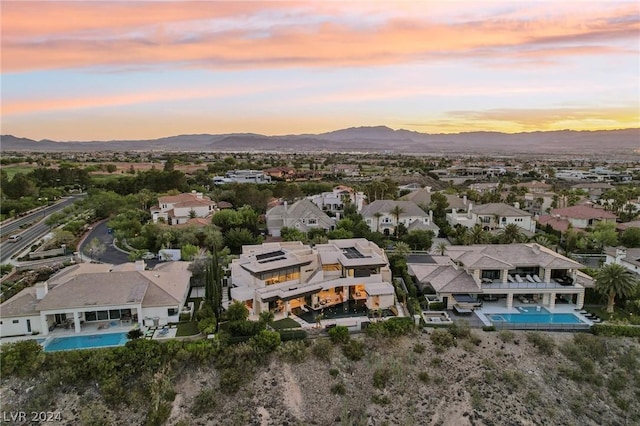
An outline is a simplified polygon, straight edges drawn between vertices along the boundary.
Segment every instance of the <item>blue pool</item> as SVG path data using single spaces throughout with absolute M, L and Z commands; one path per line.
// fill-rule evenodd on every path
M 520 324 L 581 324 L 585 322 L 572 313 L 551 313 L 542 307 L 538 312 L 535 307 L 527 308 L 518 307 L 519 313 L 486 314 L 487 318 L 493 322 L 502 322 Z
M 114 333 L 90 335 L 72 336 L 55 338 L 45 343 L 44 351 L 47 352 L 67 350 L 86 349 L 107 347 L 120 346 L 124 345 L 127 341 L 127 332 L 122 332 L 120 333 Z

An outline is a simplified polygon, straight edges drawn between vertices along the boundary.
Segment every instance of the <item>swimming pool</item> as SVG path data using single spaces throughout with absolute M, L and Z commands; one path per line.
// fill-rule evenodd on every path
M 127 332 L 122 332 L 118 333 L 113 333 L 62 337 L 54 338 L 44 344 L 44 352 L 49 352 L 66 350 L 87 349 L 107 347 L 120 346 L 124 345 L 127 341 Z
M 571 313 L 551 313 L 547 310 L 543 308 L 537 309 L 533 307 L 527 308 L 518 307 L 519 313 L 486 314 L 487 318 L 492 322 L 498 322 L 520 324 L 587 324 L 577 316 Z

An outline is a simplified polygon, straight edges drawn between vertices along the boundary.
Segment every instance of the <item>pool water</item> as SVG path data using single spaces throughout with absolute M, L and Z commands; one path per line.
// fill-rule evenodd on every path
M 86 349 L 107 347 L 120 346 L 124 345 L 127 341 L 127 332 L 122 332 L 120 333 L 114 333 L 90 335 L 73 336 L 54 338 L 47 343 L 45 343 L 44 350 L 45 352 L 49 352 L 67 350 Z
M 571 313 L 551 313 L 542 307 L 538 312 L 535 307 L 527 308 L 519 307 L 520 313 L 498 314 L 487 314 L 487 317 L 493 322 L 500 322 L 524 324 L 578 324 L 585 323 L 578 317 Z

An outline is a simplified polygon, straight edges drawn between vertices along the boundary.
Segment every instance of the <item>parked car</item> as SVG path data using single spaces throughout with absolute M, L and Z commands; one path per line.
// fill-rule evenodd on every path
M 154 253 L 150 252 L 146 252 L 140 257 L 145 260 L 155 259 L 156 255 Z
M 18 241 L 22 240 L 22 236 L 20 235 L 13 235 L 9 237 L 8 241 L 12 243 L 18 242 Z

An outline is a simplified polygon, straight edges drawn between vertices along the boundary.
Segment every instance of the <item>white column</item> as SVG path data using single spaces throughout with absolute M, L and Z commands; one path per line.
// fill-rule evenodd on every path
M 144 325 L 143 322 L 142 309 L 140 305 L 139 304 L 136 308 L 138 320 L 138 324 L 140 328 L 141 327 Z
M 582 309 L 584 305 L 584 292 L 580 292 L 582 293 L 578 293 L 577 296 L 576 306 L 578 309 Z
M 543 296 L 542 301 L 543 305 L 549 305 L 549 293 L 543 293 Z
M 543 281 L 547 283 L 551 281 L 551 269 L 544 268 L 544 276 Z
M 49 331 L 49 328 L 47 320 L 47 316 L 42 311 L 40 314 L 41 327 L 41 331 L 44 336 L 48 335 Z
M 285 302 L 285 313 L 289 313 L 291 312 L 290 301 L 288 300 L 286 301 Z
M 508 293 L 507 296 L 507 309 L 509 309 L 513 308 L 513 293 Z
M 502 273 L 502 283 L 507 283 L 508 281 L 508 270 L 503 270 Z
M 556 293 L 551 293 L 550 296 L 549 307 L 550 309 L 554 309 L 555 307 Z
M 75 333 L 79 333 L 81 332 L 81 328 L 79 315 L 78 311 L 73 311 L 73 316 L 75 331 Z

